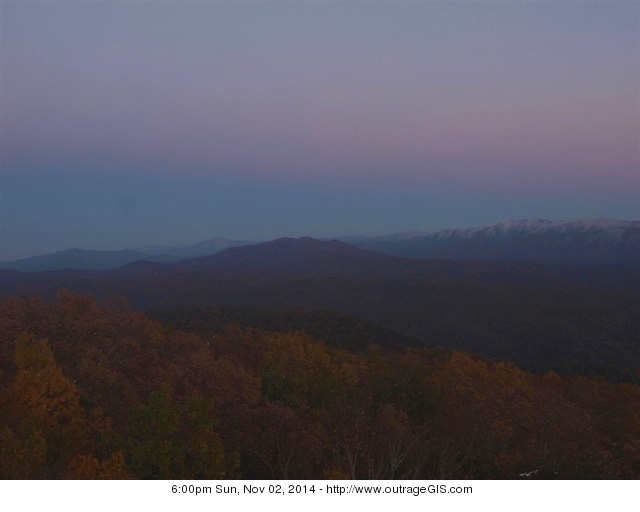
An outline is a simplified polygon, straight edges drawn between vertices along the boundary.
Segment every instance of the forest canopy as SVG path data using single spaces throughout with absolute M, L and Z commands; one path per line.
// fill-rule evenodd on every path
M 525 474 L 540 478 L 640 478 L 640 388 L 632 384 L 614 384 L 599 378 L 528 373 L 512 363 L 486 360 L 463 352 L 424 347 L 369 344 L 358 348 L 316 339 L 304 330 L 272 331 L 230 323 L 222 329 L 184 329 L 152 319 L 117 300 L 102 304 L 89 296 L 63 292 L 53 301 L 22 297 L 0 301 L 0 477 L 7 479 L 76 478 L 211 479 L 226 478 L 297 479 L 518 478 Z

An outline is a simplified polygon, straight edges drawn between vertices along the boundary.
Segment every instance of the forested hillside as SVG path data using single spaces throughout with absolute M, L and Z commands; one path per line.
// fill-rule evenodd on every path
M 2 478 L 458 478 L 518 478 L 525 473 L 538 478 L 640 478 L 640 387 L 629 384 L 613 384 L 600 379 L 529 373 L 510 363 L 487 361 L 462 352 L 428 348 L 389 349 L 375 345 L 341 348 L 317 340 L 302 330 L 278 332 L 232 325 L 209 330 L 205 325 L 188 332 L 172 325 L 159 323 L 117 301 L 102 305 L 89 296 L 62 293 L 53 303 L 33 298 L 12 298 L 0 302 L 0 474 Z
M 348 348 L 372 342 L 385 346 L 412 345 L 439 346 L 462 350 L 488 358 L 512 361 L 529 370 L 604 376 L 620 382 L 640 382 L 640 292 L 640 266 L 535 264 L 510 261 L 420 261 L 370 252 L 336 241 L 285 238 L 261 244 L 230 248 L 216 254 L 175 264 L 139 262 L 111 271 L 68 270 L 55 272 L 27 273 L 0 270 L 0 298 L 15 295 L 40 296 L 51 299 L 63 288 L 89 294 L 103 301 L 122 294 L 138 310 L 167 313 L 156 318 L 178 327 L 234 323 L 227 313 L 235 308 L 236 323 L 270 331 L 303 329 L 336 347 Z M 373 322 L 379 326 L 365 333 L 353 321 L 363 325 Z M 330 312 L 331 319 L 312 318 L 319 312 Z M 337 316 L 352 319 L 345 323 Z

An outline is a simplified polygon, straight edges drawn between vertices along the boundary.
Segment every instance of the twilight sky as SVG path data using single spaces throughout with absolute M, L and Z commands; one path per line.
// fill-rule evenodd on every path
M 0 261 L 72 247 L 120 249 L 158 243 L 190 243 L 216 236 L 243 239 L 267 239 L 279 236 L 367 234 L 473 226 L 517 218 L 570 219 L 600 217 L 636 219 L 640 217 L 640 10 L 638 2 L 414 2 L 410 3 L 38 2 L 1 1 L 0 8 Z

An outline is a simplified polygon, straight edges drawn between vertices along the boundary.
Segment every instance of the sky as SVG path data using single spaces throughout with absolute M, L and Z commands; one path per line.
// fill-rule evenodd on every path
M 640 4 L 636 2 L 166 2 L 2 2 L 0 15 L 0 262 L 68 248 L 118 249 L 157 244 L 186 244 L 219 236 L 247 240 L 264 240 L 284 236 L 333 236 L 476 226 L 514 219 L 640 218 Z

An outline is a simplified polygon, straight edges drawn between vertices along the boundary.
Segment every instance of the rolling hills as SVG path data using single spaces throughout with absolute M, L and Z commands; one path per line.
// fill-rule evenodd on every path
M 53 297 L 64 288 L 106 299 L 124 295 L 135 308 L 146 310 L 192 310 L 205 307 L 232 307 L 272 313 L 328 311 L 371 322 L 425 345 L 462 349 L 488 357 L 515 361 L 527 368 L 607 375 L 620 380 L 632 379 L 640 366 L 640 277 L 640 267 L 613 265 L 556 265 L 510 261 L 466 261 L 409 259 L 364 250 L 339 241 L 286 238 L 250 246 L 230 248 L 213 255 L 175 263 L 135 262 L 115 270 L 103 271 L 71 270 L 36 273 L 0 272 L 0 297 L 15 295 Z M 301 327 L 300 317 L 281 320 L 283 326 Z

